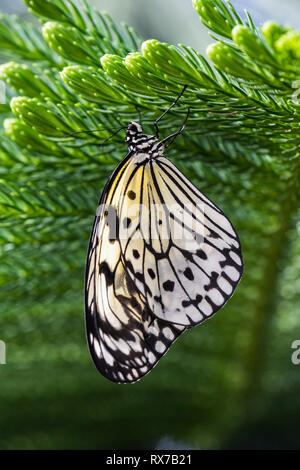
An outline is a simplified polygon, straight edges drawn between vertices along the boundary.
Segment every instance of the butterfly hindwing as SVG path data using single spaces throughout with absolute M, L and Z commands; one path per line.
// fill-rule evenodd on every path
M 202 322 L 220 309 L 231 296 L 242 274 L 243 264 L 238 236 L 224 213 L 199 191 L 170 161 L 163 157 L 159 157 L 143 166 L 142 201 L 140 212 L 135 214 L 134 226 L 142 229 L 132 231 L 129 237 L 120 241 L 122 253 L 126 264 L 130 267 L 129 273 L 138 290 L 145 295 L 149 306 L 155 316 L 164 320 L 189 327 Z M 126 220 L 126 211 L 121 210 L 120 220 Z M 129 191 L 134 191 L 129 184 Z

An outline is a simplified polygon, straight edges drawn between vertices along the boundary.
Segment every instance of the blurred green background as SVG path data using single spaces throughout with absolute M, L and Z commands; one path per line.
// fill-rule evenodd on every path
M 206 48 L 212 41 L 206 28 L 201 24 L 190 0 L 154 0 L 150 2 L 146 0 L 91 0 L 89 3 L 99 10 L 109 12 L 116 22 L 124 22 L 133 27 L 145 39 L 153 38 L 175 44 L 180 43 L 189 45 L 197 49 L 200 53 L 204 53 Z M 272 19 L 284 25 L 290 25 L 296 29 L 300 29 L 300 10 L 298 0 L 287 0 L 283 2 L 279 0 L 232 0 L 232 4 L 240 14 L 247 8 L 257 26 L 267 20 Z M 0 0 L 1 11 L 9 13 L 15 13 L 29 20 L 33 20 L 22 0 Z
M 300 339 L 300 249 L 299 232 L 287 224 L 284 242 L 288 241 L 287 251 L 278 260 L 262 258 L 268 246 L 268 229 L 262 234 L 241 232 L 242 244 L 253 248 L 251 257 L 246 257 L 245 276 L 231 301 L 208 322 L 185 333 L 151 373 L 137 384 L 124 386 L 112 384 L 99 375 L 91 362 L 85 341 L 83 317 L 83 277 L 89 226 L 74 223 L 74 238 L 69 243 L 80 245 L 80 260 L 75 262 L 71 283 L 68 272 L 65 279 L 62 265 L 59 280 L 48 275 L 43 249 L 21 253 L 25 260 L 36 265 L 39 275 L 28 278 L 26 291 L 15 292 L 13 275 L 2 292 L 0 323 L 0 340 L 5 341 L 7 349 L 6 365 L 0 365 L 0 449 L 87 449 L 162 448 L 166 449 L 273 448 L 299 448 L 298 420 L 300 415 L 300 365 L 292 365 L 292 341 Z M 114 19 L 134 26 L 144 39 L 153 37 L 163 41 L 192 45 L 202 53 L 212 40 L 202 25 L 189 0 L 100 0 L 90 4 L 110 13 Z M 297 1 L 231 1 L 240 13 L 247 7 L 257 24 L 271 18 L 300 29 L 300 7 Z M 21 1 L 1 1 L 0 8 L 3 12 L 14 13 L 36 22 Z M 68 258 L 64 244 L 56 242 L 58 259 Z M 262 212 L 260 224 L 272 225 Z M 227 201 L 226 211 L 230 217 L 231 203 Z M 242 203 L 237 200 L 232 205 L 237 206 Z M 276 262 L 276 277 L 272 272 Z M 92 224 L 92 210 L 88 223 Z

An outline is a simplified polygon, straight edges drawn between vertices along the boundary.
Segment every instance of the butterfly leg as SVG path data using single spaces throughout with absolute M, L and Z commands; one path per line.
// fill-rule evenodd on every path
M 184 85 L 184 86 L 180 93 L 172 104 L 155 120 L 154 125 L 156 133 L 156 138 L 159 139 L 159 134 L 158 123 L 177 103 L 181 96 L 182 96 L 188 85 Z

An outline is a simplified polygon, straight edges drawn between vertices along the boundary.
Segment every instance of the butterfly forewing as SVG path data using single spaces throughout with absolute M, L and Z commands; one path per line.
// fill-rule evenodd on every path
M 154 316 L 149 308 L 144 294 L 143 283 L 139 284 L 140 289 L 137 288 L 130 275 L 135 267 L 128 266 L 121 253 L 120 238 L 123 219 L 119 218 L 122 195 L 126 193 L 126 187 L 139 169 L 129 161 L 119 167 L 112 177 L 101 198 L 92 232 L 87 262 L 86 275 L 86 322 L 87 338 L 91 354 L 95 364 L 100 372 L 111 381 L 122 383 L 128 383 L 136 381 L 146 374 L 157 362 L 170 346 L 184 330 L 183 326 L 174 324 L 169 325 Z M 131 202 L 131 207 L 127 215 L 135 216 L 134 199 L 131 193 L 127 197 Z M 139 222 L 139 212 L 135 220 Z M 139 231 L 139 227 L 135 227 L 135 231 Z

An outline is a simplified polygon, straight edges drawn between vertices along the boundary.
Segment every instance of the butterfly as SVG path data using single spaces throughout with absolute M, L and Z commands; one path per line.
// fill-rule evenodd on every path
M 126 129 L 127 154 L 113 172 L 102 193 L 96 213 L 88 249 L 85 280 L 85 311 L 87 340 L 91 356 L 99 372 L 110 381 L 121 383 L 132 383 L 138 381 L 153 368 L 173 343 L 185 330 L 201 323 L 218 311 L 232 295 L 242 275 L 243 263 L 239 238 L 231 223 L 220 209 L 191 183 L 162 152 L 183 130 L 189 113 L 179 131 L 159 141 L 158 121 L 176 104 L 185 89 L 186 85 L 175 101 L 154 123 L 156 131 L 155 135 L 144 134 L 140 123 L 132 121 Z

